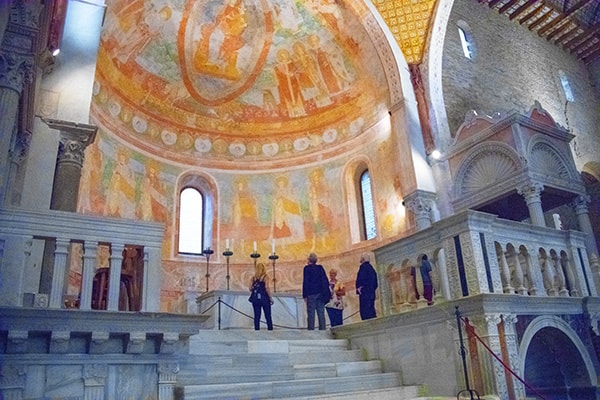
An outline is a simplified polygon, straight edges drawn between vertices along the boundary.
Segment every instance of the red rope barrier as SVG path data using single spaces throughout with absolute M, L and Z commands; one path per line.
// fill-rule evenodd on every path
M 519 376 L 507 365 L 504 362 L 500 357 L 496 355 L 492 349 L 479 337 L 475 331 L 474 326 L 470 330 L 478 341 L 482 344 L 485 348 L 495 359 L 501 363 L 505 370 L 509 372 L 523 384 L 529 389 L 535 393 L 541 400 L 545 400 L 545 397 L 539 393 L 536 389 L 531 386 L 526 382 Z M 467 329 L 469 327 L 463 317 L 460 317 L 464 324 Z

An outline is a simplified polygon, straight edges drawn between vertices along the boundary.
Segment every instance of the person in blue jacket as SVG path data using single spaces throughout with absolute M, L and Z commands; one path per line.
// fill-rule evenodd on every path
M 311 252 L 308 257 L 308 264 L 304 267 L 303 274 L 302 296 L 305 301 L 307 309 L 307 326 L 308 330 L 315 330 L 315 311 L 317 315 L 319 330 L 326 330 L 325 309 L 325 305 L 330 299 L 331 295 L 329 287 L 329 281 L 323 265 L 317 264 L 317 255 Z

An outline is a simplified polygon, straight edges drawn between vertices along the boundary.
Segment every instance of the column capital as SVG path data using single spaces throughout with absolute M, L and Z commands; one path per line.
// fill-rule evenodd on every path
M 436 194 L 418 190 L 405 197 L 403 203 L 407 209 L 415 215 L 418 230 L 424 229 L 432 225 L 431 211 L 434 207 Z
M 589 210 L 588 209 L 588 205 L 591 201 L 591 197 L 590 196 L 586 194 L 587 195 L 582 195 L 575 197 L 571 203 L 571 205 L 574 209 L 577 215 L 578 214 L 587 214 Z
M 49 128 L 59 130 L 60 132 L 60 144 L 58 158 L 59 162 L 71 162 L 76 164 L 81 167 L 84 159 L 84 152 L 87 146 L 93 142 L 98 129 L 98 127 L 93 125 L 74 123 L 74 122 L 45 118 L 41 119 Z
M 522 196 L 529 202 L 531 200 L 539 200 L 540 196 L 544 189 L 543 183 L 535 182 L 530 182 L 523 185 L 517 188 L 517 192 Z
M 33 81 L 34 73 L 34 57 L 31 55 L 27 55 L 2 51 L 0 53 L 0 87 L 8 88 L 20 94 L 21 94 L 26 85 Z

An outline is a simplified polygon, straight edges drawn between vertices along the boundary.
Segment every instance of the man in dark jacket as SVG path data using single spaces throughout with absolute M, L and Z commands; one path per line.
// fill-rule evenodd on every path
M 370 256 L 367 252 L 361 255 L 359 271 L 356 280 L 356 294 L 359 295 L 359 306 L 361 319 L 364 320 L 370 319 L 376 317 L 375 302 L 375 293 L 378 286 L 378 280 L 376 271 L 370 263 Z
M 324 305 L 329 301 L 330 294 L 329 283 L 326 272 L 322 265 L 316 264 L 318 256 L 314 253 L 310 253 L 308 257 L 308 264 L 304 267 L 303 274 L 302 296 L 306 302 L 307 312 L 307 324 L 308 330 L 314 330 L 315 326 L 315 312 L 317 313 L 319 330 L 325 330 L 326 326 Z

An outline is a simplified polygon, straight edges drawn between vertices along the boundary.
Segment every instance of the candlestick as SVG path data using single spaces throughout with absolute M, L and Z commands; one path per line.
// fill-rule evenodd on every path
M 229 239 L 226 239 L 226 246 L 225 246 L 227 251 L 228 250 L 229 250 L 230 247 L 229 246 L 230 242 L 229 244 Z
M 255 240 L 253 243 L 253 248 L 255 254 L 257 251 L 257 243 Z
M 233 254 L 233 252 L 228 248 L 221 254 L 226 257 L 227 269 L 226 279 L 227 283 L 227 290 L 231 289 L 230 288 L 230 272 L 229 274 L 230 268 L 230 258 Z
M 275 254 L 275 241 L 276 240 L 272 239 L 272 254 Z
M 273 288 L 274 292 L 277 292 L 276 286 L 276 282 L 275 269 L 276 261 L 279 257 L 280 256 L 276 255 L 274 251 L 273 252 L 269 257 L 270 260 L 272 260 L 273 274 Z
M 257 261 L 261 256 L 258 252 L 257 254 L 256 248 L 255 250 L 251 255 L 250 253 L 250 257 L 254 259 L 254 265 L 256 268 Z
M 207 247 L 207 248 L 203 250 L 203 253 L 206 257 L 206 273 L 205 278 L 206 276 L 206 290 L 208 293 L 209 289 L 209 279 L 210 275 L 209 270 L 209 262 L 210 256 L 215 252 L 209 247 Z

